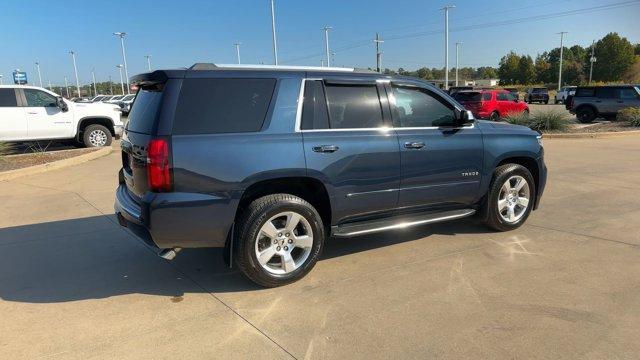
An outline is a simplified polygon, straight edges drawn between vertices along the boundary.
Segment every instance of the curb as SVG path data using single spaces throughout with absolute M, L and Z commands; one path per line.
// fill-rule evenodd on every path
M 104 147 L 98 150 L 74 157 L 60 160 L 45 164 L 36 165 L 24 168 L 12 170 L 0 173 L 0 181 L 5 181 L 28 175 L 32 175 L 40 173 L 63 168 L 75 165 L 99 158 L 110 154 L 114 149 L 110 146 L 108 147 Z
M 632 131 L 608 132 L 581 133 L 568 133 L 546 134 L 542 134 L 543 138 L 551 139 L 556 138 L 575 138 L 579 139 L 584 138 L 606 138 L 615 137 L 634 136 L 640 135 L 640 130 L 634 130 Z

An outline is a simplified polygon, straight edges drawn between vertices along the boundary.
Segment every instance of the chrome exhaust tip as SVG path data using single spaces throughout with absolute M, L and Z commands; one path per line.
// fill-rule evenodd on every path
M 165 249 L 161 250 L 157 255 L 166 260 L 173 260 L 176 256 L 179 251 L 181 251 L 181 248 L 177 247 L 175 248 L 169 249 Z

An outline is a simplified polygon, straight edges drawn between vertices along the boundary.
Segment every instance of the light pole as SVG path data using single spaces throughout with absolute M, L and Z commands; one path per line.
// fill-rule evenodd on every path
M 270 0 L 271 6 L 271 10 L 272 30 L 273 47 L 274 57 L 274 65 L 278 65 L 277 45 L 276 32 L 275 17 L 275 13 L 274 0 Z
M 64 76 L 65 87 L 66 91 L 67 98 L 70 98 L 69 93 L 69 89 L 67 76 Z
M 124 69 L 126 79 L 127 89 L 127 94 L 131 93 L 130 92 L 129 88 L 129 80 L 128 73 L 124 43 L 124 37 L 128 34 L 125 32 L 114 32 L 113 35 L 117 36 L 120 38 L 121 42 L 121 46 L 123 59 Z
M 113 95 L 113 84 L 111 75 L 109 75 L 109 81 L 110 91 L 110 95 Z
M 236 47 L 237 59 L 237 63 L 240 64 L 241 64 L 240 51 L 240 45 L 242 45 L 242 43 L 240 42 L 238 42 L 233 45 Z
M 325 60 L 323 59 L 320 60 L 321 67 L 324 67 L 325 65 Z
M 120 77 L 121 83 L 121 89 L 123 96 L 124 94 L 124 86 L 123 75 L 122 71 L 123 65 L 121 64 L 116 65 L 116 66 L 119 70 Z
M 331 30 L 333 28 L 329 26 L 325 26 L 325 27 L 321 29 L 324 30 L 325 34 L 325 41 L 326 59 L 327 67 L 329 67 L 331 66 L 329 44 L 329 30 Z
M 147 59 L 148 71 L 151 71 L 151 64 L 150 60 L 152 56 L 150 55 L 145 55 L 146 61 Z
M 593 40 L 592 43 L 590 61 L 589 83 L 589 85 L 590 85 L 592 81 L 592 75 L 594 63 L 595 63 L 597 59 L 596 58 L 594 54 L 595 42 L 595 40 Z
M 48 82 L 48 87 L 51 92 L 52 90 L 52 85 L 50 79 Z
M 78 75 L 76 63 L 75 52 L 72 50 L 68 52 L 71 54 L 73 62 L 75 76 L 76 80 L 76 84 L 78 95 L 78 97 L 81 97 L 81 93 L 80 88 Z
M 42 88 L 43 86 L 41 74 L 40 68 L 40 64 L 37 60 L 35 63 L 36 64 L 39 80 L 40 87 Z
M 380 50 L 380 44 L 384 42 L 384 41 L 380 39 L 379 34 L 380 33 L 376 33 L 376 37 L 374 41 L 376 45 L 376 68 L 378 73 L 382 72 L 381 71 L 381 59 L 382 53 Z
M 448 13 L 450 9 L 455 8 L 455 5 L 447 5 L 440 10 L 444 10 L 445 20 L 445 40 L 444 38 L 445 44 L 445 82 L 444 89 L 448 91 L 449 85 L 448 86 L 449 59 L 448 45 L 449 31 L 449 22 Z
M 0 74 L 0 85 L 3 85 L 3 76 L 4 75 Z
M 561 87 L 562 83 L 562 72 L 563 52 L 563 40 L 564 34 L 568 33 L 563 31 L 564 32 L 557 33 L 560 34 L 560 52 L 559 69 L 559 73 L 557 90 L 559 91 Z
M 97 90 L 95 76 L 95 68 L 92 68 L 92 72 L 91 70 L 93 83 L 94 92 L 94 96 L 97 96 Z
M 455 86 L 458 86 L 459 80 L 458 81 L 459 65 L 459 46 L 463 43 L 459 42 L 456 42 L 456 61 L 455 80 Z

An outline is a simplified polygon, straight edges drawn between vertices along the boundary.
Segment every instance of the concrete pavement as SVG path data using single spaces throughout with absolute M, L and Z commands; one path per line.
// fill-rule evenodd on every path
M 54 359 L 273 358 L 544 358 L 636 359 L 640 349 L 640 195 L 635 184 L 640 181 L 640 137 L 602 139 L 554 139 L 545 141 L 550 180 L 540 208 L 520 230 L 496 234 L 465 219 L 407 231 L 328 241 L 323 258 L 305 279 L 289 286 L 266 290 L 255 287 L 238 273 L 225 267 L 218 249 L 185 250 L 172 262 L 164 261 L 114 221 L 112 206 L 120 159 L 118 153 L 73 167 L 0 183 L 0 355 L 13 359 L 50 358 Z

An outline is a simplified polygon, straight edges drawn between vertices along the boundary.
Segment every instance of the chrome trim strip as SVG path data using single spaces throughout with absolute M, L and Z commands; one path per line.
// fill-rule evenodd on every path
M 361 235 L 390 230 L 402 229 L 414 226 L 433 223 L 457 219 L 466 217 L 474 214 L 476 211 L 472 209 L 468 209 L 462 213 L 458 214 L 444 216 L 440 217 L 414 221 L 408 222 L 402 222 L 378 228 L 373 228 L 364 230 L 356 231 L 345 233 L 339 233 L 333 235 L 339 237 L 343 237 Z
M 476 184 L 480 182 L 479 180 L 472 180 L 468 181 L 463 181 L 448 183 L 434 184 L 418 186 L 402 188 L 400 189 L 401 191 L 408 190 L 424 189 L 428 188 L 439 187 L 443 187 L 461 185 L 472 184 Z
M 392 192 L 396 192 L 400 190 L 398 189 L 385 189 L 383 190 L 379 190 L 360 192 L 354 193 L 350 193 L 346 194 L 347 199 L 348 198 L 356 196 L 373 194 L 380 193 Z

